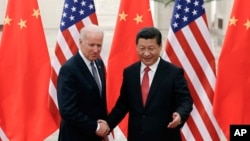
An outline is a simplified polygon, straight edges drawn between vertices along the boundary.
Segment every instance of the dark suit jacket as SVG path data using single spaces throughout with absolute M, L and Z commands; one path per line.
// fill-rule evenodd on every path
M 158 66 L 150 88 L 148 97 L 146 103 L 145 107 L 143 106 L 141 93 L 140 78 L 140 67 L 142 63 L 138 62 L 130 66 L 124 70 L 123 75 L 123 81 L 120 95 L 115 106 L 108 117 L 107 122 L 112 130 L 123 118 L 129 111 L 128 132 L 128 141 L 177 141 L 181 140 L 180 131 L 180 127 L 182 127 L 184 123 L 187 119 L 192 109 L 193 100 L 192 99 L 188 88 L 187 83 L 184 77 L 184 71 L 176 66 L 165 61 L 161 59 Z M 173 112 L 177 112 L 181 115 L 182 123 L 178 128 L 172 129 L 167 128 L 168 123 L 172 121 L 172 116 Z
M 107 110 L 106 101 L 105 86 L 106 88 L 105 79 L 105 70 L 103 62 L 100 60 L 95 61 L 98 69 L 102 84 L 102 92 L 101 96 L 97 85 L 90 71 L 78 52 L 71 58 L 61 67 L 58 78 L 57 88 L 57 92 L 59 109 L 61 116 L 61 122 L 59 136 L 59 141 L 99 141 L 101 140 L 95 133 L 97 126 L 97 120 L 106 118 Z

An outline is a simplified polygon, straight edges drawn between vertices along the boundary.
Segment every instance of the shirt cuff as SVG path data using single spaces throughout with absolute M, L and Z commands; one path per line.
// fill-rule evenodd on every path
M 97 124 L 96 133 L 100 128 L 100 126 L 98 122 Z

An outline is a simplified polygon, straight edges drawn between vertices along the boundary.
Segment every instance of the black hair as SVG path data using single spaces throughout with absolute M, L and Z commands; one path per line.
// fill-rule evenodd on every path
M 162 37 L 161 33 L 157 28 L 153 27 L 146 27 L 144 28 L 143 28 L 137 33 L 136 38 L 136 44 L 138 44 L 138 40 L 141 38 L 146 39 L 156 39 L 157 44 L 160 45 L 162 44 Z

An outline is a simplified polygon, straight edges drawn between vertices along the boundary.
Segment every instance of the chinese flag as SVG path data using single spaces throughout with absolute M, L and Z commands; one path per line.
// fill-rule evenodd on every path
M 121 0 L 120 6 L 117 19 L 115 31 L 111 48 L 108 60 L 107 69 L 107 94 L 108 110 L 111 111 L 120 93 L 120 88 L 121 86 L 123 69 L 136 61 L 138 61 L 138 57 L 136 51 L 136 43 L 135 41 L 137 32 L 142 28 L 149 26 L 153 26 L 152 16 L 151 14 L 149 0 Z M 119 124 L 118 131 L 122 131 L 122 133 L 117 133 L 117 134 L 127 136 L 127 115 L 124 120 Z M 116 132 L 115 134 L 115 138 L 120 138 L 116 136 Z
M 222 49 L 219 59 L 218 64 L 218 68 L 217 79 L 214 98 L 213 109 L 215 116 L 219 124 L 226 136 L 229 141 L 229 130 L 230 124 L 250 124 L 250 116 L 249 112 L 250 106 L 250 51 L 249 41 L 250 37 L 250 8 L 249 10 L 250 0 L 235 0 L 232 11 Z
M 8 0 L 7 10 L 6 15 L 4 20 L 4 24 L 0 46 L 0 126 L 8 139 L 11 141 L 42 141 L 58 128 L 53 121 L 48 109 L 48 90 L 51 68 L 49 56 L 43 29 L 37 0 Z

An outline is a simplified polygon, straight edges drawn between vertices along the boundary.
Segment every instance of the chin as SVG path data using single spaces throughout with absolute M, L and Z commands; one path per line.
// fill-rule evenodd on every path
M 143 63 L 147 66 L 149 66 L 153 64 L 151 62 L 143 61 Z

